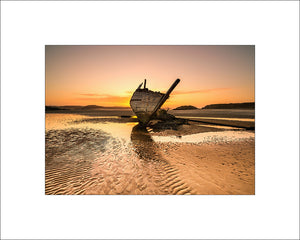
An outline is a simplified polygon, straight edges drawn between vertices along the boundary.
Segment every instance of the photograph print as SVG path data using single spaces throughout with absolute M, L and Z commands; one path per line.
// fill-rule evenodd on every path
M 255 195 L 255 45 L 45 45 L 45 195 Z

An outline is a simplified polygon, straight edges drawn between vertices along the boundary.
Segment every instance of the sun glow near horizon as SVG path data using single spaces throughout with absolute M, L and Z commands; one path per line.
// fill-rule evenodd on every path
M 114 106 L 129 107 L 129 102 L 131 95 L 142 81 L 147 78 L 147 86 L 150 90 L 165 92 L 178 77 L 181 81 L 163 106 L 164 108 L 172 108 L 182 105 L 193 105 L 197 107 L 202 107 L 209 104 L 241 102 L 254 102 L 254 46 L 147 46 L 61 46 L 49 45 L 45 48 L 46 60 L 46 105 L 58 106 L 69 105 L 97 105 L 109 107 Z

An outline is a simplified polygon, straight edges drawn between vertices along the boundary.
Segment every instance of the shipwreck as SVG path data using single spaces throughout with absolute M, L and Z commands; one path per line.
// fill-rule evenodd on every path
M 165 94 L 160 92 L 149 90 L 146 86 L 146 78 L 143 83 L 140 84 L 133 94 L 130 101 L 130 105 L 133 111 L 136 115 L 140 124 L 145 125 L 147 125 L 151 119 L 152 120 L 155 117 L 157 112 L 162 106 L 169 97 L 171 93 L 180 81 L 180 79 L 176 79 L 175 81 L 168 90 Z M 142 89 L 142 85 L 144 85 L 143 87 Z

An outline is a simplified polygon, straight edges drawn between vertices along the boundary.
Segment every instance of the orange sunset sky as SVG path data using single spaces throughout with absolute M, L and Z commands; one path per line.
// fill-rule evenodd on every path
M 131 95 L 142 81 L 147 78 L 147 87 L 152 90 L 166 92 L 171 85 L 177 78 L 181 80 L 163 107 L 172 108 L 183 105 L 192 105 L 200 108 L 208 104 L 250 102 L 254 101 L 254 89 L 255 77 L 254 60 L 255 49 L 254 45 L 240 46 L 175 46 L 102 46 L 80 46 L 49 45 L 45 47 L 46 71 L 46 106 L 79 105 L 122 106 L 128 106 Z

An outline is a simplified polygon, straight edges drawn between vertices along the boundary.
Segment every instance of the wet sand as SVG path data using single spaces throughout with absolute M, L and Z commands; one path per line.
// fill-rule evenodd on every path
M 192 194 L 255 194 L 255 184 L 254 180 L 255 176 L 254 155 L 254 140 L 246 140 L 242 141 L 227 143 L 217 143 L 219 144 L 210 143 L 198 145 L 192 144 L 182 144 L 170 146 L 163 145 L 162 147 L 168 149 L 163 152 L 163 157 L 167 158 L 169 162 L 177 171 L 178 178 L 184 179 L 185 185 L 190 187 Z
M 248 109 L 225 109 L 227 110 L 219 109 L 197 109 L 193 110 L 169 110 L 168 113 L 178 117 L 186 116 L 189 117 L 201 117 L 232 118 L 245 118 L 254 119 L 255 115 L 255 111 L 251 109 L 247 110 Z M 131 109 L 121 109 L 117 110 L 115 109 L 93 110 L 85 110 L 85 111 L 73 109 L 74 110 L 54 110 L 47 112 L 49 113 L 70 114 L 74 114 L 90 116 L 120 116 L 124 115 L 133 116 L 135 115 Z
M 178 130 L 171 130 L 155 131 L 150 128 L 146 129 L 140 128 L 135 119 L 129 118 L 87 116 L 71 114 L 46 114 L 46 130 L 45 193 L 50 194 L 181 194 L 254 194 L 254 131 L 250 131 L 195 123 L 188 125 L 182 125 Z
M 255 110 L 239 109 L 212 109 L 198 109 L 194 110 L 170 110 L 169 113 L 178 116 L 201 117 L 208 117 L 227 118 L 249 118 L 254 119 L 255 117 Z

